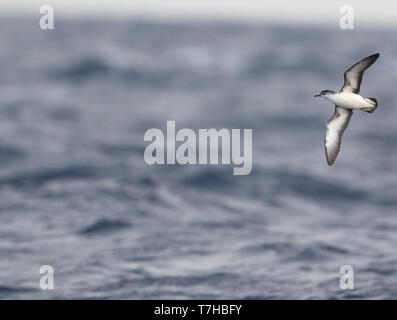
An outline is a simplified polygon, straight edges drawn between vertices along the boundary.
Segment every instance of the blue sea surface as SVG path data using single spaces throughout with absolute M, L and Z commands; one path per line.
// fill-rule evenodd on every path
M 337 25 L 329 27 L 208 22 L 174 23 L 139 20 L 56 19 L 55 31 L 41 31 L 38 25 L 38 17 L 0 19 L 0 299 L 397 299 L 397 90 L 397 36 L 395 30 L 362 28 L 341 31 Z M 147 165 L 144 160 L 144 133 L 151 128 L 166 129 L 166 120 L 175 120 L 177 129 L 222 128 L 253 128 L 253 170 L 249 176 L 233 176 L 233 165 Z M 343 72 L 355 62 L 376 52 L 381 54 L 379 60 L 365 73 L 361 91 L 364 96 L 378 98 L 379 108 L 372 114 L 356 111 L 344 135 L 341 152 L 333 168 L 327 165 L 323 145 L 326 121 L 331 117 L 334 107 L 323 99 L 314 99 L 313 95 L 324 89 L 338 90 L 343 84 Z M 55 290 L 42 290 L 39 286 L 41 265 L 52 265 L 55 272 Z M 341 265 L 352 265 L 355 272 L 355 290 L 340 290 Z

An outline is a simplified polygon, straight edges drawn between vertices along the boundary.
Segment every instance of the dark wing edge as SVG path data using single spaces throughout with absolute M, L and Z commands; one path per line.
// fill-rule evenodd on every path
M 379 58 L 380 54 L 376 53 L 363 59 L 355 64 L 347 70 L 344 74 L 344 84 L 341 90 L 350 92 L 358 94 L 360 91 L 360 87 L 364 71 L 367 69 Z
M 333 115 L 327 123 L 326 128 L 326 135 L 324 140 L 325 146 L 325 153 L 328 165 L 332 166 L 334 163 L 340 150 L 342 136 L 344 132 L 350 121 L 351 117 L 353 113 L 352 110 L 345 109 L 337 106 L 335 106 L 335 111 Z

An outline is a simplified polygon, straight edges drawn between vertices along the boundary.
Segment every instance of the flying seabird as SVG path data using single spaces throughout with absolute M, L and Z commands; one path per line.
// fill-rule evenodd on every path
M 330 90 L 324 90 L 319 94 L 318 94 L 313 97 L 322 97 L 335 104 L 335 111 L 333 115 L 326 125 L 325 146 L 325 152 L 327 161 L 329 166 L 333 165 L 340 149 L 342 135 L 347 126 L 348 125 L 354 109 L 362 110 L 370 113 L 374 112 L 378 105 L 376 98 L 365 98 L 359 95 L 363 75 L 364 71 L 372 65 L 379 58 L 379 53 L 376 53 L 362 60 L 355 64 L 344 73 L 344 84 L 341 90 L 337 92 Z

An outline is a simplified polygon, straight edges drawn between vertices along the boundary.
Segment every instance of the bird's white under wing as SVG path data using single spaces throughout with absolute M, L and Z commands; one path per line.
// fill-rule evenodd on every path
M 335 111 L 332 117 L 327 123 L 326 128 L 325 145 L 325 149 L 326 157 L 327 161 L 330 166 L 334 163 L 339 152 L 343 133 L 349 122 L 353 112 L 349 110 L 336 106 L 335 107 Z

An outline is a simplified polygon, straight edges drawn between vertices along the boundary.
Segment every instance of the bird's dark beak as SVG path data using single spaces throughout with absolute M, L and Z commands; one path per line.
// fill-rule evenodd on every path
M 313 96 L 315 97 L 321 97 L 321 94 L 317 94 L 315 95 Z

